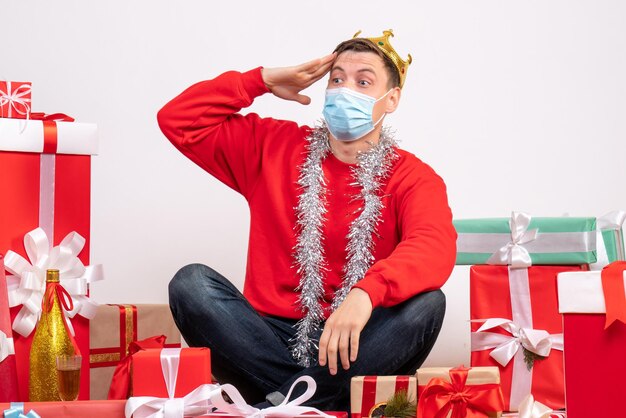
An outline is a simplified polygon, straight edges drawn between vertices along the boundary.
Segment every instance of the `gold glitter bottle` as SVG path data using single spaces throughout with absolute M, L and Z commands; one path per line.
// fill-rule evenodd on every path
M 59 270 L 47 270 L 46 279 L 46 288 L 42 304 L 42 313 L 36 328 L 30 352 L 29 401 L 59 401 L 57 378 L 56 359 L 57 355 L 70 355 L 75 354 L 74 343 L 65 323 L 64 315 L 62 311 L 57 289 L 60 285 Z

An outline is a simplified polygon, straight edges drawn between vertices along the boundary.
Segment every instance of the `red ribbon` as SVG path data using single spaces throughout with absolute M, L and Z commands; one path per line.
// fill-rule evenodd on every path
M 46 290 L 43 297 L 43 305 L 42 307 L 45 312 L 51 312 L 56 296 L 61 306 L 60 307 L 62 316 L 62 320 L 68 336 L 74 349 L 74 355 L 81 356 L 80 350 L 72 333 L 67 322 L 69 320 L 65 315 L 64 311 L 71 311 L 73 308 L 73 301 L 71 296 L 63 286 L 58 282 L 51 283 L 47 283 Z
M 165 345 L 166 337 L 164 334 L 159 336 L 155 336 L 139 341 L 134 341 L 129 344 L 128 349 L 129 355 L 122 359 L 115 369 L 108 395 L 108 400 L 119 399 L 127 399 L 132 395 L 130 381 L 131 383 L 131 371 L 132 355 L 140 351 L 153 348 L 163 348 Z
M 432 378 L 421 394 L 418 403 L 418 417 L 445 418 L 451 412 L 450 418 L 481 418 L 488 417 L 488 412 L 502 411 L 504 407 L 503 398 L 499 384 L 466 385 L 469 368 L 460 367 L 449 370 L 450 382 L 440 378 Z
M 626 269 L 626 261 L 616 261 L 604 267 L 601 273 L 601 277 L 606 309 L 606 315 L 605 330 L 616 321 L 620 321 L 626 325 L 626 300 L 623 276 Z
M 55 154 L 57 151 L 57 127 L 56 122 L 62 121 L 65 122 L 73 122 L 75 119 L 62 113 L 48 114 L 37 112 L 35 113 L 31 113 L 30 119 L 36 120 L 40 120 L 43 122 L 44 134 L 44 141 L 43 154 Z

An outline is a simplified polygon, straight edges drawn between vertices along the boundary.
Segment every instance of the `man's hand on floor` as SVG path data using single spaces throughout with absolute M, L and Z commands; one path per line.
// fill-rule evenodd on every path
M 330 316 L 326 322 L 319 342 L 319 364 L 324 367 L 327 363 L 331 375 L 336 375 L 338 365 L 337 354 L 345 371 L 350 368 L 350 362 L 356 361 L 358 353 L 360 334 L 370 317 L 373 309 L 369 295 L 361 289 L 355 287 L 348 294 L 345 300 Z

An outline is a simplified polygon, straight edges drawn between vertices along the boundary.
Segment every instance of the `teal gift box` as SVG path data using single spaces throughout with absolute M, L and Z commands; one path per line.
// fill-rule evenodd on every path
M 456 265 L 496 264 L 509 265 L 516 267 L 527 267 L 531 265 L 573 265 L 594 263 L 596 259 L 596 217 L 541 217 L 533 218 L 524 213 L 514 212 L 511 218 L 462 219 L 453 221 L 458 234 Z

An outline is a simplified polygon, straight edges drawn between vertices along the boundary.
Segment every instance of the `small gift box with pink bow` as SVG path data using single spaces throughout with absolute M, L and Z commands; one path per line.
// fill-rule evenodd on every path
M 25 119 L 29 117 L 31 112 L 31 82 L 0 81 L 0 118 L 6 118 Z

